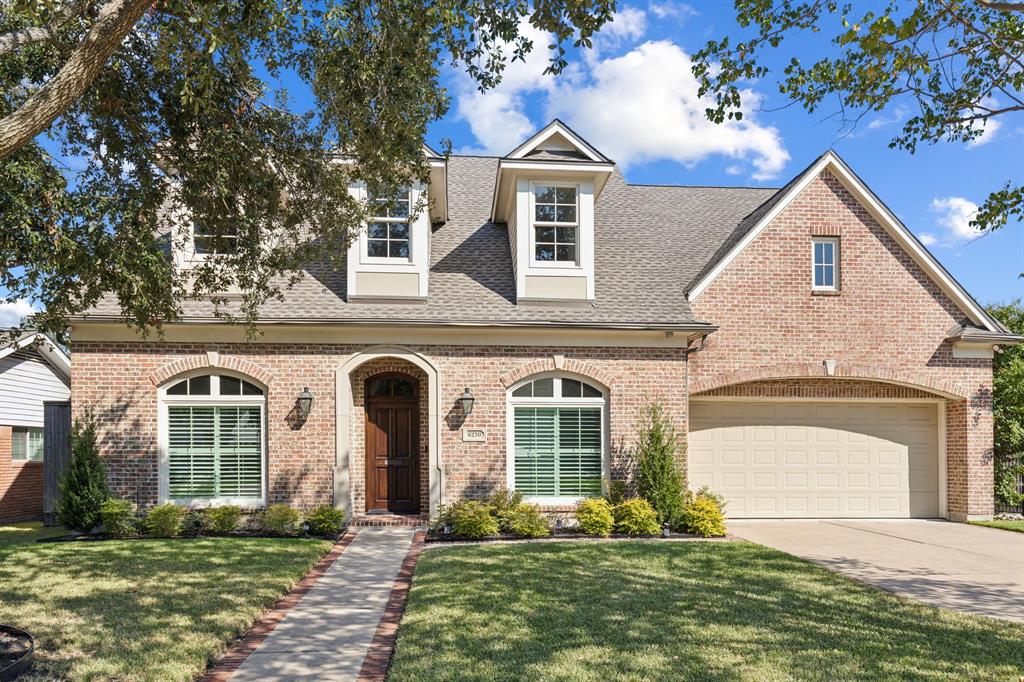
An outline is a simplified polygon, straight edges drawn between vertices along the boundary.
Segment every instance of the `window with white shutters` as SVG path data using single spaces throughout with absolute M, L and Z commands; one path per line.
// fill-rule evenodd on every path
M 604 454 L 604 395 L 599 389 L 575 379 L 546 376 L 521 384 L 510 391 L 509 398 L 511 442 L 510 447 L 510 486 L 530 498 L 577 498 L 601 495 Z
M 173 384 L 163 391 L 166 414 L 166 494 L 168 499 L 179 502 L 204 501 L 229 501 L 241 503 L 260 503 L 264 496 L 264 390 L 245 380 L 226 375 L 199 375 Z

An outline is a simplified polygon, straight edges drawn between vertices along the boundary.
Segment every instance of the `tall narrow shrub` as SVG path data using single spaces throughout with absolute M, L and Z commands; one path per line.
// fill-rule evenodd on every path
M 107 486 L 105 469 L 98 450 L 95 416 L 88 410 L 81 419 L 75 420 L 70 438 L 71 456 L 67 472 L 60 483 L 60 496 L 56 510 L 59 521 L 67 528 L 83 532 L 91 532 L 101 521 L 101 507 L 110 496 Z
M 685 488 L 683 470 L 684 446 L 661 403 L 651 402 L 643 408 L 637 429 L 636 462 L 636 475 L 637 491 L 640 497 L 648 501 L 657 513 L 659 523 L 668 523 L 674 526 L 680 521 L 684 503 Z

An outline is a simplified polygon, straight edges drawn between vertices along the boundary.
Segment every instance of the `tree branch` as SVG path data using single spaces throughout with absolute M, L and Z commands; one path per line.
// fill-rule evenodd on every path
M 1024 2 L 1009 2 L 993 0 L 975 0 L 977 4 L 978 4 L 985 8 L 1003 12 L 1024 12 Z
M 87 0 L 73 0 L 65 5 L 51 17 L 50 21 L 43 27 L 28 27 L 0 35 L 0 57 L 25 45 L 41 42 L 54 42 L 57 37 L 57 31 L 65 22 L 74 17 L 81 16 L 85 14 L 89 4 Z
M 0 160 L 4 159 L 45 129 L 84 93 L 123 39 L 148 9 L 153 0 L 111 0 L 100 8 L 97 18 L 82 41 L 72 51 L 67 61 L 55 75 L 12 113 L 0 120 Z

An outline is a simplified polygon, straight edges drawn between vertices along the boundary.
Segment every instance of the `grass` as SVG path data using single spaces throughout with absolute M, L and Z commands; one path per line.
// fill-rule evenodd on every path
M 995 520 L 991 521 L 970 521 L 969 523 L 973 525 L 983 526 L 1011 531 L 1024 533 L 1024 520 Z
M 0 621 L 30 630 L 37 638 L 37 660 L 32 679 L 91 680 L 191 680 L 266 609 L 330 549 L 330 543 L 314 540 L 238 538 L 206 538 L 202 539 L 47 543 L 10 542 L 0 545 Z M 4 537 L 24 537 L 26 533 L 5 530 Z
M 38 521 L 31 522 L 9 523 L 5 525 L 0 525 L 0 546 L 17 543 L 34 542 L 38 539 L 67 535 L 68 531 L 61 526 L 45 527 Z
M 912 602 L 856 582 L 789 555 L 749 543 L 673 543 L 613 542 L 466 546 L 428 550 L 418 563 L 388 682 L 447 680 L 784 680 L 1019 680 L 1024 673 L 1024 625 L 973 617 Z

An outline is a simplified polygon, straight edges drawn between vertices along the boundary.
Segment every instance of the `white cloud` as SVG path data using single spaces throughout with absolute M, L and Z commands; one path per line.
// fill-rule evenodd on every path
M 503 154 L 508 153 L 535 132 L 537 128 L 524 112 L 526 96 L 550 91 L 554 86 L 554 78 L 543 73 L 549 64 L 550 55 L 547 47 L 552 41 L 552 35 L 532 26 L 524 19 L 519 30 L 533 41 L 533 49 L 520 61 L 511 61 L 513 50 L 511 46 L 505 46 L 505 55 L 508 61 L 498 86 L 484 93 L 478 91 L 474 82 L 466 75 L 459 76 L 457 83 L 457 116 L 469 124 L 479 146 L 458 150 L 463 153 L 480 153 Z
M 910 111 L 904 105 L 897 105 L 887 114 L 883 114 L 871 120 L 868 124 L 868 128 L 872 131 L 902 121 Z
M 937 215 L 936 224 L 945 230 L 941 239 L 929 233 L 933 240 L 932 244 L 939 242 L 950 246 L 962 243 L 975 237 L 979 236 L 980 232 L 969 224 L 978 211 L 978 205 L 964 197 L 933 198 L 929 209 Z M 929 245 L 926 240 L 925 245 Z
M 659 2 L 655 0 L 649 3 L 648 10 L 656 17 L 660 19 L 674 19 L 678 21 L 683 21 L 688 18 L 692 17 L 699 16 L 699 12 L 689 4 L 667 0 L 663 2 Z
M 938 243 L 938 239 L 933 233 L 923 232 L 918 235 L 920 242 L 926 246 L 932 246 Z
M 602 53 L 617 49 L 642 37 L 646 29 L 646 13 L 634 7 L 627 7 L 614 13 L 611 20 L 602 26 L 601 30 L 593 36 L 593 43 L 592 48 L 583 52 L 585 60 L 590 64 L 594 64 Z
M 776 128 L 759 124 L 752 112 L 758 108 L 762 97 L 750 90 L 741 93 L 745 103 L 744 119 L 717 125 L 708 121 L 704 113 L 711 100 L 697 97 L 698 84 L 691 71 L 691 57 L 670 41 L 648 41 L 623 56 L 603 60 L 594 64 L 588 80 L 583 83 L 561 83 L 549 99 L 548 115 L 561 117 L 596 146 L 623 166 L 660 160 L 671 160 L 690 166 L 718 153 L 753 166 L 752 177 L 757 180 L 773 178 L 781 172 L 790 157 Z
M 19 326 L 26 317 L 37 311 L 27 299 L 20 299 L 13 302 L 0 302 L 0 328 L 6 328 Z
M 982 119 L 974 120 L 970 126 L 973 129 L 979 129 L 982 131 L 980 135 L 967 143 L 967 148 L 974 148 L 991 142 L 995 137 L 1002 124 L 1000 120 L 993 118 L 986 120 Z M 993 97 L 983 97 L 980 103 L 985 109 L 996 109 L 999 105 L 998 101 Z M 975 112 L 979 114 L 984 113 L 984 110 L 978 109 L 968 110 L 968 113 Z

